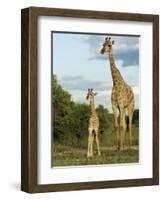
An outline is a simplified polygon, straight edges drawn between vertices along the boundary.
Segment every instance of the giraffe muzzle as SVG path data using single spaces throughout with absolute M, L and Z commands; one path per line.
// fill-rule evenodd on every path
M 100 52 L 102 54 L 104 54 L 105 50 L 102 48 Z

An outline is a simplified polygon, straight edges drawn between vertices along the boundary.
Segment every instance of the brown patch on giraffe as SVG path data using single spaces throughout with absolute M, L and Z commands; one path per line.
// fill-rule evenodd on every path
M 123 88 L 121 84 L 117 84 L 118 88 L 117 91 L 118 89 L 118 93 L 121 93 L 123 90 Z
M 125 88 L 124 91 L 127 95 L 129 92 L 128 88 Z
M 131 96 L 128 92 L 127 97 L 129 100 L 131 97 Z

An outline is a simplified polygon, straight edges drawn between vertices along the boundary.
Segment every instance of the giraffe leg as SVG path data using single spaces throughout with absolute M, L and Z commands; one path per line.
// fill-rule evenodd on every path
M 98 153 L 99 157 L 101 155 L 99 143 L 99 139 L 98 130 L 95 130 L 95 136 L 96 142 Z
M 93 132 L 92 130 L 91 139 L 90 152 L 90 157 L 94 156 L 93 155 L 93 148 L 94 136 Z
M 92 129 L 89 129 L 88 132 L 89 132 L 88 141 L 88 145 L 87 158 L 91 157 L 91 148 L 92 134 Z
M 125 109 L 122 117 L 123 117 L 123 129 L 122 142 L 122 147 L 124 148 L 125 135 L 126 131 L 126 111 Z
M 132 143 L 132 121 L 134 109 L 134 102 L 133 102 L 129 105 L 128 109 L 129 123 L 129 146 L 131 149 Z
M 118 117 L 117 107 L 113 102 L 112 104 L 112 108 L 114 116 L 114 125 L 116 133 L 116 142 L 117 148 L 119 151 L 120 145 L 120 137 L 119 132 Z
M 124 119 L 125 119 L 125 110 L 124 109 L 120 109 L 120 126 L 119 130 L 120 138 L 120 151 L 123 147 L 124 143 L 125 130 L 125 126 L 126 127 Z

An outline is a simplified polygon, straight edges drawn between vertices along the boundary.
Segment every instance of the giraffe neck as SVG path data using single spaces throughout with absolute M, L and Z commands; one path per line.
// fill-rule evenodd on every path
M 111 71 L 112 75 L 113 82 L 114 86 L 117 82 L 124 82 L 124 81 L 120 72 L 116 67 L 116 66 L 113 54 L 112 52 L 109 52 L 109 58 Z
M 95 114 L 96 112 L 94 103 L 94 99 L 91 99 L 90 102 L 90 108 L 91 114 Z

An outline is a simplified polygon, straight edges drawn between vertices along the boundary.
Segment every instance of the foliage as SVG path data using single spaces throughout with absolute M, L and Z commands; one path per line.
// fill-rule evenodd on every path
M 88 125 L 90 113 L 90 109 L 88 105 L 72 101 L 71 95 L 58 84 L 57 78 L 54 74 L 53 79 L 53 84 L 52 86 L 53 90 L 52 94 L 54 95 L 52 96 L 53 102 L 53 136 L 54 140 L 59 142 L 63 144 L 77 146 L 81 146 L 85 147 L 86 142 L 85 142 L 87 134 L 88 134 Z M 97 109 L 98 117 L 99 115 L 100 127 L 100 133 L 104 133 L 105 129 L 109 128 L 110 124 L 110 116 L 108 110 L 101 105 L 99 105 Z M 84 142 L 82 141 L 80 140 L 84 140 Z
M 87 127 L 89 116 L 89 109 L 87 105 L 86 104 L 82 104 L 76 103 L 71 100 L 71 95 L 58 84 L 56 76 L 54 74 L 53 79 L 53 129 L 53 136 L 54 140 L 58 141 L 65 144 L 65 143 L 69 145 L 73 145 L 77 144 L 80 139 L 83 135 L 87 133 Z
M 88 125 L 90 113 L 90 107 L 86 104 L 78 103 L 73 101 L 71 95 L 58 83 L 56 75 L 54 75 L 53 78 L 52 89 L 53 111 L 53 135 L 54 143 L 64 144 L 63 145 L 83 148 L 87 148 Z M 100 125 L 99 130 L 99 134 L 100 140 L 103 145 L 107 145 L 114 146 L 115 144 L 115 140 L 114 119 L 113 114 L 108 111 L 103 105 L 99 105 L 96 109 L 99 119 Z M 137 128 L 139 125 L 139 110 L 135 110 L 133 117 L 133 122 Z M 125 119 L 128 121 L 128 118 Z
M 108 128 L 110 123 L 109 118 L 110 114 L 109 116 L 109 112 L 105 107 L 104 109 L 103 105 L 99 105 L 96 110 L 98 114 L 100 127 L 100 131 L 98 132 L 103 133 L 104 133 L 105 129 L 107 129 Z

